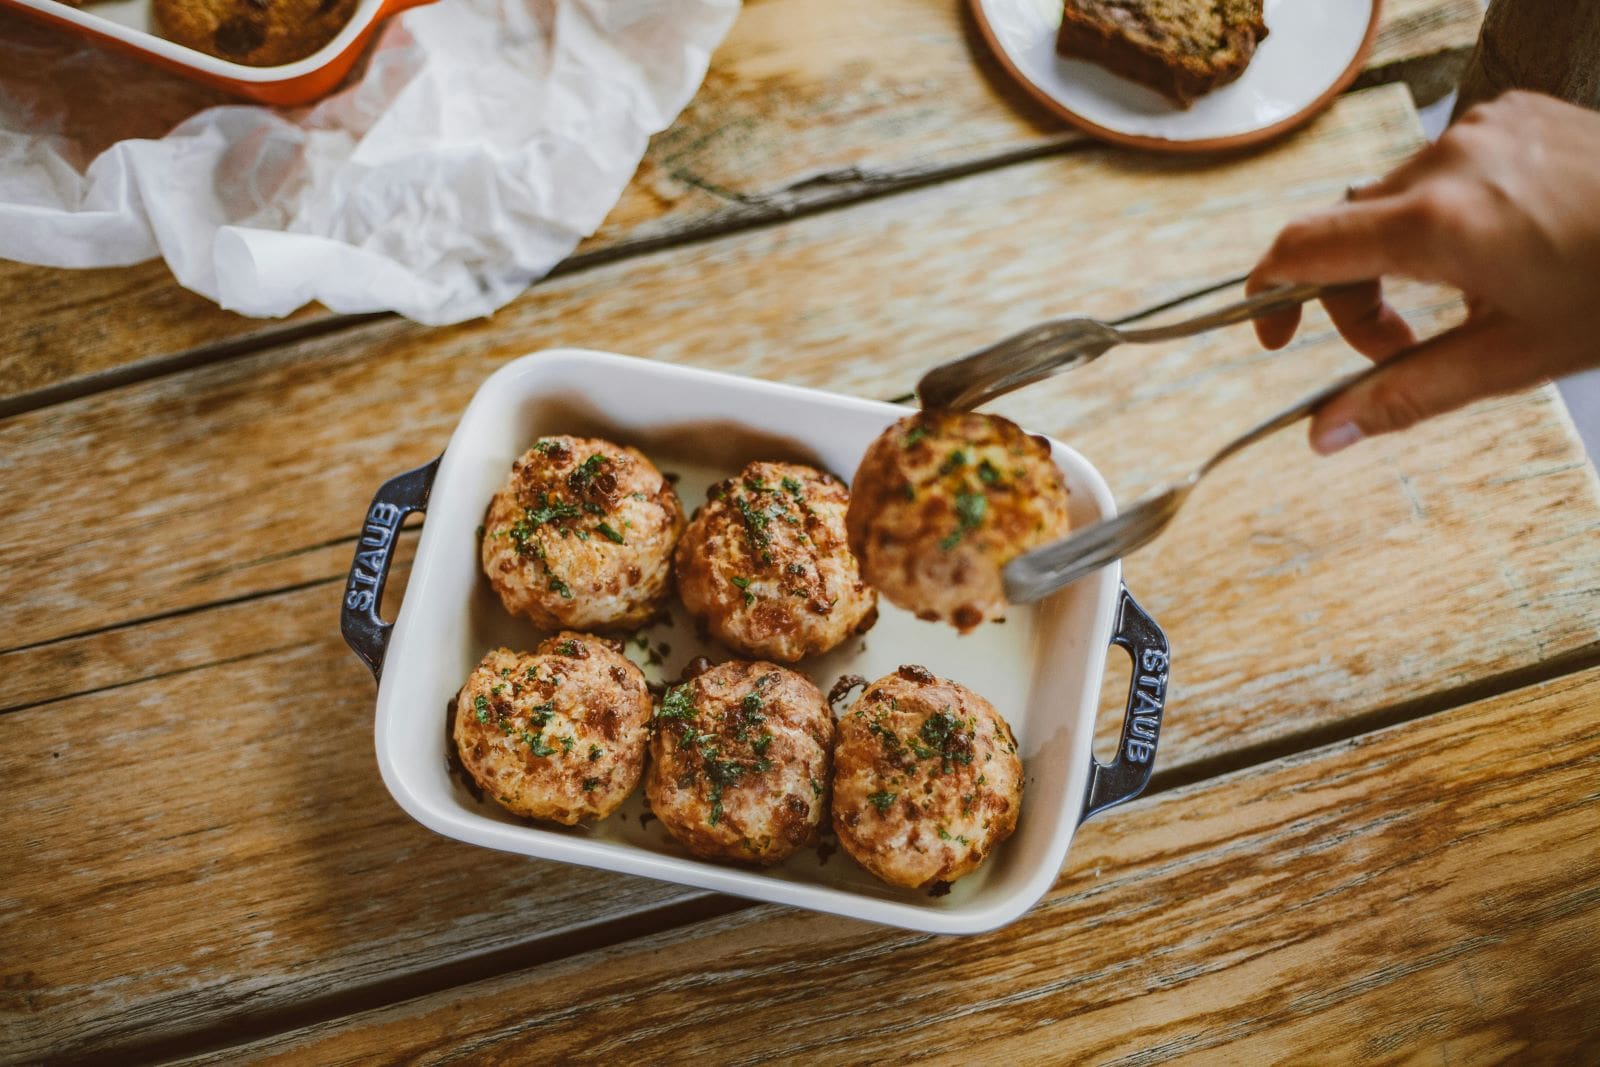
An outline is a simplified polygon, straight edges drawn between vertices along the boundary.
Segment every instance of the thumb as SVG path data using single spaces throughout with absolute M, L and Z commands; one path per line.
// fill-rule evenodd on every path
M 1419 422 L 1489 396 L 1515 391 L 1547 379 L 1537 362 L 1525 358 L 1506 329 L 1496 320 L 1471 321 L 1394 355 L 1376 373 L 1334 397 L 1315 412 L 1310 429 L 1311 446 L 1320 454 L 1330 455 L 1365 437 L 1406 429 Z

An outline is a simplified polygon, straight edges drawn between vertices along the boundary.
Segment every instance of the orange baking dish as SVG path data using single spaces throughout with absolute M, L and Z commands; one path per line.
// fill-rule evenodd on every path
M 53 0 L 0 0 L 0 5 L 125 52 L 189 78 L 270 105 L 293 105 L 307 103 L 329 92 L 344 79 L 383 18 L 431 0 L 361 0 L 355 12 L 340 33 L 314 54 L 292 63 L 269 67 L 247 66 L 194 50 L 157 35 L 148 0 L 109 0 L 79 9 Z

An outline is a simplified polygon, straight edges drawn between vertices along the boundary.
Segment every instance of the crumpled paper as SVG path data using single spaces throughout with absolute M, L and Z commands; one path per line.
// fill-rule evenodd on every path
M 389 309 L 431 325 L 489 315 L 551 269 L 599 226 L 633 174 L 652 134 L 666 127 L 691 98 L 738 10 L 738 0 L 439 0 L 385 22 L 356 80 L 314 105 L 290 111 L 228 103 L 231 98 L 50 30 L 0 33 L 0 257 L 56 267 L 116 267 L 162 255 L 181 284 L 229 309 L 255 316 L 282 316 L 313 300 L 345 314 Z

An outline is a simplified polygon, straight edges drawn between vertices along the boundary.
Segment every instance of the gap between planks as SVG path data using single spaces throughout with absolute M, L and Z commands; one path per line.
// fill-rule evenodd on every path
M 688 248 L 739 232 L 767 227 L 882 197 L 1052 156 L 1104 149 L 1104 144 L 1072 135 L 951 163 L 897 168 L 850 167 L 802 178 L 778 189 L 747 194 L 723 190 L 702 182 L 696 186 L 725 200 L 728 207 L 682 230 L 642 236 L 572 256 L 531 285 L 670 248 Z M 399 319 L 393 311 L 356 314 L 334 314 L 308 322 L 293 322 L 235 339 L 205 344 L 178 353 L 137 361 L 0 399 L 0 420 L 108 391 L 223 362 L 294 343 L 354 331 L 366 325 Z
M 60 1061 L 78 1064 L 141 1064 L 219 1053 L 293 1031 L 457 988 L 702 923 L 766 905 L 762 902 L 708 892 L 616 919 L 546 935 L 395 978 L 334 992 L 258 1013 L 244 1012 L 185 1033 L 83 1053 L 60 1049 Z M 1363 716 L 1206 759 L 1168 773 L 1156 772 L 1140 801 L 1278 761 L 1333 748 L 1369 734 L 1415 722 L 1600 667 L 1600 645 L 1594 645 L 1532 668 L 1511 671 L 1417 699 L 1374 710 Z M 341 577 L 296 586 L 302 588 L 342 581 Z M 1121 708 L 1101 709 L 1101 716 L 1121 715 Z
M 849 166 L 801 177 L 772 189 L 745 193 L 679 171 L 678 178 L 723 201 L 725 208 L 699 220 L 687 219 L 684 226 L 628 239 L 569 257 L 533 284 L 669 248 L 686 248 L 737 232 L 769 226 L 888 195 L 1051 156 L 1106 147 L 1070 129 L 1056 136 L 974 157 L 926 165 L 912 161 L 903 166 Z M 389 311 L 359 314 L 333 314 L 310 321 L 289 322 L 238 338 L 204 344 L 183 351 L 117 366 L 0 399 L 0 420 L 81 398 L 313 338 L 342 333 L 398 317 Z M 1467 61 L 1465 51 L 1404 58 L 1365 70 L 1345 92 L 1352 93 L 1396 82 L 1405 84 L 1415 98 L 1427 101 L 1454 84 Z

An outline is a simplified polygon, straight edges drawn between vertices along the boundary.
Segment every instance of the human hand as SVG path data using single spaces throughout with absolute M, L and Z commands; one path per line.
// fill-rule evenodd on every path
M 1408 358 L 1337 395 L 1314 414 L 1310 431 L 1313 448 L 1327 455 L 1368 436 L 1398 430 L 1485 397 L 1518 390 L 1600 363 L 1600 114 L 1544 96 L 1515 91 L 1469 111 L 1438 140 L 1379 181 L 1355 189 L 1347 203 L 1288 224 L 1256 267 L 1247 288 L 1251 293 L 1283 283 L 1349 284 L 1322 299 L 1332 320 L 1351 346 L 1382 363 L 1405 351 Z M 1381 294 L 1385 275 L 1444 283 L 1462 291 L 1469 315 L 1463 324 L 1421 343 Z M 1299 325 L 1299 309 L 1257 320 L 1257 335 L 1267 348 L 1282 348 Z

